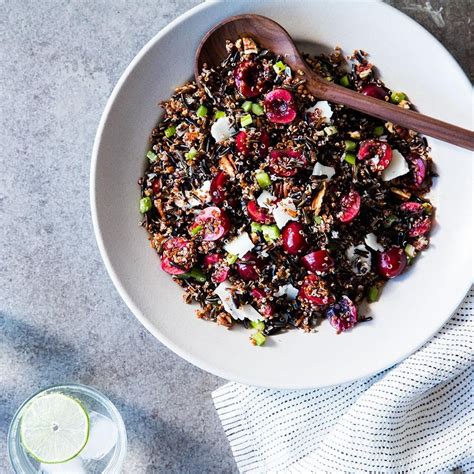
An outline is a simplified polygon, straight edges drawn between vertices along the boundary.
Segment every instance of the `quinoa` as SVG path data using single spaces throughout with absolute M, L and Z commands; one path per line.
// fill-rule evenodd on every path
M 217 69 L 203 68 L 198 84 L 189 82 L 177 88 L 173 96 L 162 104 L 165 113 L 151 134 L 147 168 L 139 183 L 143 199 L 151 199 L 151 206 L 145 209 L 142 225 L 149 232 L 151 244 L 161 258 L 161 266 L 183 289 L 185 302 L 199 302 L 198 317 L 229 328 L 237 323 L 258 329 L 250 341 L 260 346 L 267 336 L 293 328 L 310 331 L 326 317 L 339 333 L 367 319 L 357 309 L 364 299 L 377 300 L 385 281 L 402 273 L 427 246 L 434 210 L 426 195 L 435 176 L 426 139 L 417 133 L 332 103 L 320 102 L 306 90 L 304 77 L 297 71 L 292 71 L 277 54 L 259 48 L 250 38 L 227 44 L 228 55 Z M 400 107 L 413 108 L 405 94 L 390 90 L 377 76 L 366 52 L 358 51 L 346 58 L 337 47 L 331 55 L 303 56 L 311 69 L 323 77 L 365 94 L 397 102 Z M 225 247 L 239 236 L 252 248 L 243 255 L 231 255 Z M 405 171 L 392 179 L 384 179 L 394 161 L 400 159 Z M 230 296 L 232 309 L 215 291 L 223 286 Z M 268 193 L 271 201 L 264 203 L 260 198 L 263 192 Z

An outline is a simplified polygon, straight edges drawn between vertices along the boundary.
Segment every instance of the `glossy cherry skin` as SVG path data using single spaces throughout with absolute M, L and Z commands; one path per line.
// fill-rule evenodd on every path
M 283 177 L 289 177 L 294 176 L 303 168 L 307 165 L 307 158 L 300 152 L 295 150 L 287 149 L 285 150 L 271 150 L 269 159 L 271 171 L 276 175 Z
M 166 273 L 173 275 L 179 275 L 185 273 L 191 269 L 195 262 L 195 250 L 193 242 L 189 241 L 182 237 L 175 237 L 167 240 L 162 247 L 161 266 Z
M 229 218 L 224 211 L 217 207 L 212 206 L 204 209 L 199 213 L 190 229 L 191 232 L 199 226 L 203 227 L 197 233 L 202 236 L 203 241 L 215 241 L 220 239 L 226 235 L 231 226 Z
M 421 158 L 418 154 L 413 153 L 408 156 L 408 159 L 411 164 L 414 182 L 416 186 L 421 186 L 425 179 L 427 172 L 427 166 L 425 160 Z
M 281 234 L 283 248 L 288 254 L 295 255 L 303 251 L 307 248 L 307 243 L 306 238 L 303 227 L 299 222 L 295 221 L 290 221 L 284 228 Z
M 329 320 L 330 324 L 336 329 L 337 333 L 345 331 L 355 326 L 358 320 L 358 313 L 357 308 L 350 298 L 344 295 L 338 302 L 329 307 L 326 312 L 326 316 Z
M 273 218 L 267 209 L 260 207 L 255 201 L 251 201 L 247 203 L 247 209 L 249 216 L 253 221 L 264 224 L 270 224 L 274 222 Z
M 161 180 L 158 178 L 157 178 L 153 180 L 152 185 L 152 189 L 154 195 L 158 194 L 161 190 Z
M 246 157 L 250 155 L 252 149 L 250 141 L 256 141 L 258 144 L 258 152 L 260 157 L 265 156 L 270 145 L 270 138 L 267 132 L 263 130 L 249 132 L 242 130 L 236 136 L 236 149 L 240 152 Z
M 217 205 L 221 204 L 226 200 L 227 194 L 226 185 L 228 181 L 228 176 L 225 172 L 221 171 L 211 180 L 210 191 L 211 199 L 213 203 Z
M 334 302 L 334 298 L 329 292 L 324 281 L 319 277 L 313 274 L 310 274 L 305 277 L 301 286 L 298 294 L 298 298 L 302 300 L 310 303 L 317 306 L 325 306 Z
M 375 84 L 368 84 L 362 88 L 361 93 L 364 95 L 376 98 L 381 100 L 385 100 L 385 98 L 387 95 L 387 91 L 382 87 Z
M 274 123 L 285 124 L 291 123 L 296 117 L 297 113 L 297 108 L 292 93 L 285 89 L 274 89 L 265 95 L 264 104 L 266 115 L 269 121 Z
M 224 257 L 220 254 L 209 254 L 204 256 L 203 261 L 203 266 L 205 270 L 212 271 L 211 279 L 216 283 L 221 283 L 227 279 L 229 272 L 229 267 L 223 264 L 224 262 Z
M 263 67 L 260 62 L 249 60 L 245 60 L 240 62 L 234 70 L 233 74 L 234 76 L 235 84 L 240 93 L 246 98 L 250 98 L 255 97 L 261 94 L 266 84 Z
M 384 252 L 377 254 L 377 270 L 380 275 L 388 279 L 394 278 L 400 275 L 404 270 L 407 264 L 407 259 L 404 250 L 398 247 L 392 247 L 392 248 Z
M 251 294 L 258 305 L 258 309 L 261 314 L 266 317 L 270 316 L 276 313 L 276 308 L 273 303 L 268 301 L 263 303 L 261 300 L 268 297 L 264 290 L 256 288 L 251 291 Z
M 348 223 L 357 217 L 360 211 L 361 200 L 360 195 L 354 188 L 347 194 L 342 197 L 339 204 L 340 208 L 338 215 L 339 220 L 344 223 Z
M 301 261 L 304 267 L 308 270 L 321 275 L 327 273 L 334 265 L 334 261 L 329 254 L 327 250 L 324 249 L 311 252 L 301 258 Z
M 250 252 L 248 252 L 243 258 L 236 263 L 236 269 L 242 279 L 246 281 L 253 281 L 258 279 L 260 275 L 260 271 L 263 265 L 262 261 L 258 259 L 256 255 Z
M 359 161 L 368 161 L 370 167 L 373 172 L 380 172 L 387 168 L 392 159 L 392 149 L 388 143 L 373 139 L 362 141 L 357 154 Z

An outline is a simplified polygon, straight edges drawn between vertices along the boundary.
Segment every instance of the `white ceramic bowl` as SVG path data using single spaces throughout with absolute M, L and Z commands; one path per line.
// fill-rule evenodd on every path
M 251 12 L 266 15 L 281 23 L 295 38 L 313 49 L 340 45 L 346 53 L 358 48 L 369 52 L 387 84 L 408 93 L 413 102 L 426 114 L 466 127 L 471 127 L 470 84 L 457 63 L 435 39 L 417 24 L 393 8 L 379 2 L 329 2 L 297 1 L 251 2 L 235 1 L 229 2 L 206 2 L 187 12 L 160 32 L 145 46 L 128 67 L 110 97 L 100 123 L 94 147 L 91 174 L 91 204 L 96 238 L 108 272 L 124 301 L 148 330 L 172 350 L 195 365 L 224 378 L 254 385 L 279 388 L 312 388 L 346 382 L 373 374 L 398 362 L 418 348 L 441 327 L 462 299 L 471 284 L 472 158 L 467 151 L 430 139 L 433 156 L 440 176 L 435 182 L 433 197 L 437 210 L 437 225 L 432 235 L 431 247 L 404 276 L 388 283 L 379 302 L 372 305 L 373 321 L 360 325 L 350 332 L 339 335 L 325 322 L 315 334 L 293 331 L 270 338 L 264 347 L 258 349 L 247 342 L 248 332 L 239 328 L 229 331 L 195 317 L 194 308 L 183 303 L 181 289 L 160 269 L 159 258 L 149 246 L 146 232 L 138 225 L 140 218 L 138 210 L 139 189 L 136 183 L 144 168 L 149 135 L 161 112 L 157 104 L 170 96 L 174 88 L 192 76 L 194 51 L 204 33 L 223 18 L 243 12 Z

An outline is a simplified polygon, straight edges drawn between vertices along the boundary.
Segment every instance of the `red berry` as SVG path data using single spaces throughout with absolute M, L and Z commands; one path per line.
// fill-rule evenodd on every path
M 279 176 L 286 177 L 290 177 L 296 175 L 300 169 L 305 167 L 307 164 L 307 160 L 304 155 L 298 151 L 287 149 L 285 150 L 272 150 L 270 154 L 270 167 L 273 173 Z
M 233 73 L 236 87 L 243 96 L 247 98 L 255 97 L 261 94 L 266 84 L 263 67 L 261 63 L 256 61 L 244 60 L 235 68 Z
M 414 180 L 416 186 L 420 186 L 425 179 L 427 170 L 427 166 L 425 160 L 418 155 L 414 153 L 408 156 L 408 159 L 411 164 Z
M 221 283 L 227 279 L 229 271 L 229 267 L 224 264 L 224 257 L 220 254 L 209 254 L 204 256 L 203 261 L 203 266 L 205 270 L 212 270 L 212 274 L 211 279 L 216 283 Z
M 184 274 L 192 268 L 195 262 L 195 248 L 193 243 L 182 237 L 178 237 L 174 238 L 171 238 L 165 242 L 162 248 L 161 266 L 164 271 L 172 275 L 177 275 Z
M 360 195 L 357 191 L 353 189 L 346 195 L 341 198 L 340 203 L 340 212 L 338 213 L 338 217 L 341 222 L 347 223 L 351 221 L 359 214 L 361 201 Z
M 382 87 L 375 84 L 369 84 L 362 88 L 361 93 L 364 95 L 376 98 L 384 101 L 387 95 L 387 91 Z
M 201 238 L 205 241 L 214 241 L 219 239 L 226 235 L 230 228 L 230 221 L 226 213 L 217 207 L 207 207 L 199 213 L 189 231 L 195 230 L 198 226 L 202 227 L 196 232 L 203 237 Z
M 257 280 L 260 275 L 260 270 L 262 269 L 263 263 L 262 261 L 258 259 L 256 255 L 250 252 L 248 252 L 243 258 L 236 263 L 236 267 L 237 271 L 242 279 L 246 281 L 250 281 Z
M 161 180 L 158 178 L 157 178 L 153 180 L 152 184 L 152 188 L 153 194 L 157 194 L 160 192 L 161 188 Z
M 330 256 L 328 251 L 323 249 L 324 250 L 313 251 L 301 258 L 304 267 L 308 270 L 314 272 L 318 274 L 324 274 L 328 272 L 328 270 L 334 266 L 334 261 Z
M 287 124 L 292 122 L 296 118 L 297 110 L 292 93 L 285 89 L 276 89 L 266 94 L 264 101 L 265 110 L 267 118 L 272 122 L 275 123 Z
M 298 298 L 311 303 L 318 306 L 325 306 L 334 302 L 334 298 L 329 292 L 324 281 L 316 275 L 310 274 L 305 277 L 301 286 L 298 294 Z
M 431 230 L 432 225 L 432 221 L 430 217 L 423 217 L 425 218 L 421 218 L 414 222 L 408 234 L 409 237 L 417 237 L 423 235 L 427 233 Z
M 398 247 L 392 247 L 392 248 L 384 252 L 377 254 L 377 269 L 379 274 L 384 277 L 388 279 L 393 278 L 401 274 L 405 268 L 407 264 L 407 259 L 404 250 Z
M 247 203 L 247 210 L 250 217 L 253 221 L 264 224 L 270 224 L 274 222 L 273 217 L 269 213 L 267 209 L 258 206 L 258 205 L 255 201 L 251 201 Z
M 360 161 L 364 160 L 368 160 L 371 170 L 375 172 L 381 172 L 389 165 L 392 159 L 392 150 L 388 143 L 373 139 L 362 141 L 358 153 L 358 158 Z
M 211 182 L 210 187 L 210 191 L 211 199 L 215 205 L 221 204 L 225 201 L 226 197 L 226 189 L 225 187 L 228 181 L 228 177 L 226 173 L 220 170 Z
M 236 149 L 245 156 L 249 156 L 253 148 L 252 146 L 252 142 L 258 144 L 258 148 L 259 156 L 263 157 L 266 153 L 270 144 L 270 138 L 267 132 L 263 130 L 253 130 L 248 132 L 246 131 L 240 131 L 236 136 Z
M 268 301 L 263 303 L 262 300 L 268 297 L 264 290 L 256 288 L 251 291 L 251 294 L 258 305 L 258 310 L 262 315 L 267 317 L 273 315 L 276 311 L 275 305 Z
M 285 251 L 290 254 L 294 255 L 303 251 L 307 248 L 307 244 L 305 235 L 303 227 L 300 223 L 295 221 L 290 221 L 284 228 L 282 232 L 282 244 Z
M 326 312 L 326 316 L 329 320 L 330 324 L 336 329 L 337 333 L 345 331 L 355 326 L 358 320 L 358 313 L 356 305 L 352 301 L 351 299 L 344 295 L 338 302 L 329 307 Z

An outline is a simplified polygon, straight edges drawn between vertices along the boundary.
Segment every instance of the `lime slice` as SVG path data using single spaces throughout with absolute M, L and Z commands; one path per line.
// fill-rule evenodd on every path
M 21 442 L 29 454 L 41 463 L 63 463 L 77 456 L 85 446 L 88 440 L 89 432 L 89 417 L 82 405 L 75 399 L 60 393 L 50 393 L 33 399 L 26 407 L 20 423 L 20 430 Z

